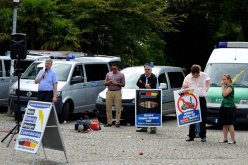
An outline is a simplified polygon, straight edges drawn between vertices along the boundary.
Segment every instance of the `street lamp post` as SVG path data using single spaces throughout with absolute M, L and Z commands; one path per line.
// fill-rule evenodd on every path
M 16 33 L 17 17 L 17 12 L 20 0 L 13 0 L 13 23 L 12 30 L 12 34 L 15 34 Z M 10 78 L 9 80 L 11 85 L 10 86 L 12 85 L 14 76 L 14 61 L 15 60 L 11 59 L 10 70 Z M 8 113 L 11 113 L 9 107 L 8 108 Z
M 16 33 L 17 17 L 17 12 L 20 0 L 13 0 L 13 21 L 12 34 L 15 34 Z M 11 85 L 13 83 L 14 69 L 14 60 L 11 60 L 10 75 L 10 81 Z
M 13 0 L 13 21 L 12 34 L 16 34 L 17 15 L 17 11 L 19 4 L 20 0 Z M 0 141 L 2 142 L 11 134 L 12 134 L 10 139 L 7 145 L 7 147 L 9 146 L 11 141 L 16 133 L 19 133 L 19 129 L 20 125 L 19 120 L 18 118 L 16 126 Z M 14 60 L 12 59 L 11 58 L 10 74 L 10 82 L 11 86 L 13 82 L 14 66 Z M 18 112 L 20 108 L 19 97 L 19 85 L 20 83 L 18 82 Z M 9 105 L 8 107 L 8 112 L 10 112 Z M 20 77 L 18 75 L 18 81 Z M 21 65 L 19 64 L 18 64 L 19 66 Z M 20 61 L 19 62 L 20 64 Z
M 12 32 L 13 34 L 16 33 L 16 29 L 17 19 L 17 11 L 19 4 L 20 0 L 13 0 L 13 5 L 14 9 L 13 10 L 13 27 Z

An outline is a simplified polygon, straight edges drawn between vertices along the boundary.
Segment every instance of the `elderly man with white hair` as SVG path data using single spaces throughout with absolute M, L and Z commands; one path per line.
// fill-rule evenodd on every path
M 140 89 L 156 89 L 157 85 L 157 79 L 156 75 L 152 73 L 152 67 L 148 63 L 144 65 L 144 69 L 145 73 L 141 75 L 136 84 Z M 149 127 L 144 127 L 138 130 L 135 131 L 137 132 L 147 132 L 148 128 Z M 156 127 L 150 127 L 150 134 L 155 134 L 156 132 Z
M 45 68 L 42 70 L 40 70 L 35 80 L 35 84 L 39 84 L 38 89 L 38 101 L 52 102 L 56 102 L 57 100 L 57 86 L 58 82 L 57 77 L 55 72 L 51 69 L 53 61 L 50 58 L 45 61 Z

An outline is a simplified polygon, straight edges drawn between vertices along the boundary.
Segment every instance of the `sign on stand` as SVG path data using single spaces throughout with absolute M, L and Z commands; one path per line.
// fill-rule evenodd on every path
M 15 147 L 15 154 L 17 150 L 18 150 L 36 154 L 37 153 L 40 146 L 41 145 L 45 148 L 56 149 L 54 150 L 64 151 L 65 156 L 67 163 L 67 157 L 65 149 L 60 132 L 58 119 L 57 116 L 55 107 L 53 103 L 36 101 L 29 101 L 19 132 L 18 137 L 16 141 Z M 45 156 L 46 158 L 45 149 L 44 151 Z M 35 158 L 32 162 L 34 163 Z
M 174 91 L 175 109 L 176 107 L 177 121 L 178 127 L 192 124 L 201 122 L 201 115 L 199 99 L 198 92 L 196 89 L 192 88 L 186 88 L 188 89 L 183 89 Z
M 135 110 L 135 126 L 138 127 L 162 127 L 162 90 L 160 89 L 140 89 L 136 90 Z

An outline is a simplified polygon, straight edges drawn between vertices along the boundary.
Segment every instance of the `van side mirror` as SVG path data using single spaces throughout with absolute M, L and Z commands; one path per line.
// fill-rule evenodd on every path
M 78 82 L 83 82 L 83 77 L 81 76 L 74 76 L 76 77 L 72 77 L 71 82 L 71 84 L 80 83 Z
M 160 83 L 159 87 L 157 88 L 162 89 L 167 89 L 168 87 L 166 83 Z

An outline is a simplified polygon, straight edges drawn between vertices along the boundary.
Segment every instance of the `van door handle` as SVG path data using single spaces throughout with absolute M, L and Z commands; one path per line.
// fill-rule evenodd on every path
M 88 86 L 85 84 L 83 84 L 83 86 Z

